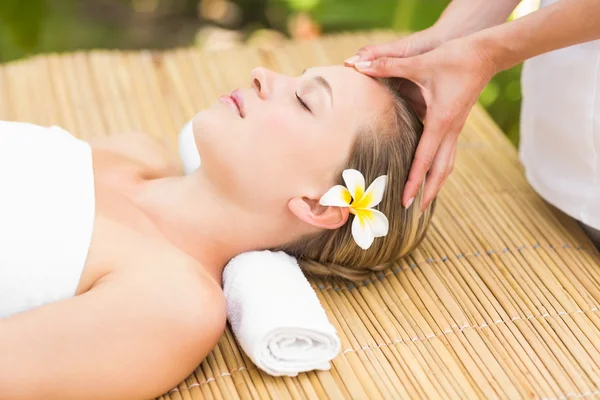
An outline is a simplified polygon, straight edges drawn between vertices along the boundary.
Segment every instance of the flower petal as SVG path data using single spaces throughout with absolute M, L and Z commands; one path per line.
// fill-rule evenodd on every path
M 360 247 L 364 250 L 368 249 L 374 241 L 374 237 L 371 225 L 367 219 L 358 214 L 356 214 L 353 220 L 352 225 L 352 234 L 354 239 L 358 245 Z
M 352 206 L 359 209 L 366 209 L 371 208 L 377 206 L 381 202 L 387 183 L 387 175 L 382 175 L 373 181 L 364 194 L 364 196 L 356 203 Z
M 365 189 L 365 180 L 361 172 L 354 169 L 345 169 L 342 174 L 344 181 L 354 201 L 359 201 L 363 196 Z
M 370 209 L 368 210 L 361 210 L 358 212 L 362 213 L 365 211 L 369 212 L 367 217 L 371 226 L 373 232 L 374 238 L 386 236 L 389 230 L 389 223 L 387 217 L 381 212 L 377 210 Z
M 336 185 L 327 191 L 320 199 L 320 204 L 324 206 L 348 207 L 351 203 L 352 199 L 351 195 L 347 188 L 341 185 Z

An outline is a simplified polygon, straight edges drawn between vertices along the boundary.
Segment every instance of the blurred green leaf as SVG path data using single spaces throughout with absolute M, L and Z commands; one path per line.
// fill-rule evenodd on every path
M 312 9 L 318 4 L 320 0 L 286 0 L 290 8 L 296 11 L 308 11 Z
M 406 0 L 402 1 L 397 1 L 396 10 L 395 8 L 394 17 L 392 23 L 392 28 L 397 31 L 410 29 L 410 25 L 417 6 L 417 0 Z
M 505 90 L 506 96 L 508 100 L 513 101 L 520 101 L 521 99 L 521 89 L 520 80 L 517 78 L 508 83 Z
M 38 44 L 43 22 L 47 7 L 46 0 L 0 0 L 0 23 L 6 27 L 10 32 L 16 45 L 26 52 L 32 51 Z
M 364 0 L 320 0 L 316 6 L 312 9 L 311 14 L 321 25 L 325 31 L 339 30 L 368 29 L 390 27 L 392 23 L 397 4 L 397 0 L 373 0 L 368 2 Z
M 494 102 L 498 98 L 500 90 L 497 82 L 491 81 L 484 89 L 481 94 L 479 100 L 484 106 L 488 106 Z
M 425 1 L 416 1 L 414 12 L 412 13 L 410 22 L 407 28 L 411 31 L 418 31 L 429 27 L 435 23 L 443 11 L 450 2 L 450 0 L 429 0 Z M 406 0 L 401 0 L 399 1 L 403 2 Z

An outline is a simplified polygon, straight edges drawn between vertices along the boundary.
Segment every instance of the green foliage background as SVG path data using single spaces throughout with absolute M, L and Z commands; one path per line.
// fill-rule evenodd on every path
M 226 0 L 0 0 L 0 62 L 5 62 L 38 53 L 68 51 L 98 48 L 134 49 L 139 48 L 167 48 L 177 46 L 193 45 L 197 31 L 208 24 L 239 31 L 247 36 L 259 29 L 271 29 L 287 34 L 289 18 L 299 11 L 307 12 L 320 26 L 323 33 L 352 30 L 379 29 L 392 29 L 402 32 L 417 31 L 428 27 L 436 21 L 450 0 L 228 0 L 235 5 L 239 15 L 233 22 L 221 23 L 204 19 L 199 12 L 199 3 L 205 1 L 222 2 Z M 521 96 L 520 91 L 520 65 L 494 77 L 480 97 L 480 101 L 513 143 L 518 144 L 518 125 Z

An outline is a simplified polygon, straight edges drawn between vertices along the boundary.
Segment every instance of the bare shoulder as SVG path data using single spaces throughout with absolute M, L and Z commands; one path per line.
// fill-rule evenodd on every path
M 139 274 L 140 269 L 132 269 L 110 274 L 103 278 L 89 291 L 81 295 L 41 307 L 0 321 L 0 387 L 0 392 L 12 399 L 31 399 L 51 396 L 63 399 L 84 399 L 92 392 L 94 398 L 116 399 L 125 398 L 153 398 L 169 390 L 188 376 L 215 346 L 224 329 L 226 315 L 223 293 L 217 283 L 177 264 L 173 269 L 148 269 L 147 273 Z M 43 368 L 46 372 L 36 378 L 36 385 L 30 385 L 31 372 Z
M 133 161 L 154 169 L 160 170 L 169 175 L 180 175 L 183 171 L 177 156 L 171 152 L 165 144 L 148 134 L 137 132 L 129 132 L 100 137 L 94 137 L 87 140 L 92 148 L 113 152 L 126 157 Z
M 180 260 L 176 258 L 166 258 L 169 267 L 157 269 L 148 268 L 144 270 L 139 269 L 123 270 L 121 275 L 108 276 L 106 280 L 98 285 L 111 285 L 121 288 L 121 292 L 133 302 L 137 302 L 144 308 L 148 318 L 145 322 L 154 323 L 159 321 L 171 325 L 168 338 L 171 346 L 175 346 L 181 357 L 189 359 L 189 367 L 195 367 L 216 344 L 225 329 L 226 317 L 226 306 L 224 294 L 220 286 L 207 275 L 199 274 L 194 262 Z
M 197 341 L 198 329 L 202 329 L 204 333 L 209 333 L 214 330 L 220 336 L 224 328 L 226 316 L 225 298 L 221 286 L 206 274 L 198 273 L 199 267 L 196 262 L 179 257 L 172 256 L 164 257 L 156 256 L 155 263 L 162 263 L 161 268 L 150 268 L 124 269 L 108 276 L 103 280 L 99 281 L 95 286 L 110 285 L 123 288 L 123 292 L 130 291 L 126 296 L 135 296 L 160 315 L 169 318 L 177 317 L 178 323 L 182 326 L 192 328 L 183 330 L 182 334 L 191 334 L 192 339 Z

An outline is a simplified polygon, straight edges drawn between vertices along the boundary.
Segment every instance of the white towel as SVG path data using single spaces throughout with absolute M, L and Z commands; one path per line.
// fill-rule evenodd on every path
M 192 121 L 189 121 L 181 130 L 178 136 L 178 146 L 179 154 L 183 167 L 185 175 L 189 174 L 199 167 L 201 163 L 193 133 L 192 126 Z
M 296 259 L 283 252 L 257 251 L 241 254 L 230 261 L 224 270 L 223 277 L 224 292 L 227 302 L 227 313 L 233 332 L 244 351 L 259 368 L 273 376 L 295 376 L 299 373 L 314 370 L 329 370 L 331 360 L 337 356 L 341 348 L 340 340 L 334 327 L 330 322 L 316 294 L 301 270 Z
M 74 296 L 83 271 L 91 240 L 95 215 L 95 195 L 92 151 L 88 143 L 55 126 L 45 127 L 28 123 L 0 121 L 0 319 L 44 305 Z

